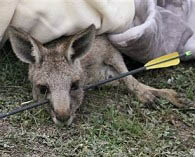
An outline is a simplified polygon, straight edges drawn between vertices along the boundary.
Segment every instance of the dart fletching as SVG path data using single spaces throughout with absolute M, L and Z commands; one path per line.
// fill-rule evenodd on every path
M 175 53 L 171 53 L 167 55 L 162 56 L 158 58 L 156 58 L 150 61 L 143 66 L 145 66 L 147 70 L 153 69 L 164 68 L 172 66 L 177 65 L 180 63 L 180 59 L 179 54 L 178 52 L 173 52 Z

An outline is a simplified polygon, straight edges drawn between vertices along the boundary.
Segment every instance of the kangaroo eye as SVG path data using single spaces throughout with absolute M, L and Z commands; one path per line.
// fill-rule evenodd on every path
M 47 94 L 49 92 L 49 88 L 47 86 L 43 85 L 39 85 L 40 93 L 43 94 Z
M 73 82 L 71 85 L 71 90 L 78 90 L 79 88 L 79 81 L 75 81 L 77 82 Z

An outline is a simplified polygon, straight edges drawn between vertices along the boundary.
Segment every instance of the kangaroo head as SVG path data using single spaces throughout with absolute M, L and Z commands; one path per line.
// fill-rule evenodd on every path
M 83 88 L 85 80 L 85 75 L 83 72 L 82 66 L 80 65 L 80 61 L 83 56 L 88 53 L 93 40 L 95 37 L 95 28 L 93 24 L 90 27 L 79 33 L 71 37 L 63 37 L 46 45 L 45 46 L 31 36 L 27 33 L 16 28 L 12 27 L 9 30 L 9 35 L 12 47 L 17 57 L 22 61 L 29 64 L 29 78 L 33 85 L 33 95 L 34 99 L 38 100 L 41 98 L 40 95 L 44 94 L 49 101 L 52 107 L 51 108 L 52 117 L 54 122 L 57 123 L 67 120 L 73 116 L 76 110 L 82 102 L 83 98 Z

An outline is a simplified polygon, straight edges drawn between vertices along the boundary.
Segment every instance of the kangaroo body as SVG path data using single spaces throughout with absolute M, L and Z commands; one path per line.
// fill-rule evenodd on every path
M 50 101 L 51 107 L 51 112 L 54 122 L 58 124 L 63 121 L 72 121 L 76 111 L 82 102 L 84 95 L 83 87 L 87 84 L 95 83 L 95 82 L 115 76 L 128 71 L 127 68 L 119 51 L 112 46 L 105 35 L 97 36 L 95 39 L 96 30 L 94 25 L 91 25 L 90 27 L 75 35 L 70 37 L 63 37 L 52 42 L 46 45 L 43 45 L 37 40 L 27 33 L 15 28 L 10 28 L 9 35 L 12 47 L 17 57 L 22 61 L 29 64 L 29 78 L 33 85 L 33 96 L 35 100 L 40 100 L 43 93 Z M 183 103 L 179 100 L 175 91 L 168 89 L 158 89 L 150 87 L 139 82 L 132 76 L 128 76 L 120 80 L 126 85 L 128 90 L 136 95 L 139 100 L 144 103 L 148 103 L 152 104 L 157 97 L 162 97 L 168 100 L 177 106 L 181 106 Z

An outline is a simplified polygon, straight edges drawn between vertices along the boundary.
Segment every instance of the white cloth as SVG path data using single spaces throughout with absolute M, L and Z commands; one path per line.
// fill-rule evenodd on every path
M 63 35 L 71 35 L 76 33 L 92 24 L 95 24 L 99 34 L 112 32 L 115 33 L 119 33 L 125 31 L 129 27 L 133 20 L 135 12 L 134 0 L 0 0 L 0 41 L 3 37 L 5 32 L 9 25 L 14 25 L 12 26 L 18 27 L 29 33 L 34 37 L 40 41 L 44 43 L 48 42 L 59 37 Z
M 0 48 L 6 39 L 6 29 L 11 25 L 18 27 L 31 34 L 35 38 L 44 43 L 51 41 L 63 35 L 72 35 L 94 23 L 99 34 L 108 33 L 110 41 L 123 53 L 135 60 L 144 63 L 154 58 L 174 51 L 178 51 L 181 53 L 190 49 L 194 53 L 195 51 L 194 40 L 194 8 L 195 0 L 0 0 Z
M 135 0 L 135 7 L 136 11 L 134 20 L 132 26 L 126 31 L 122 33 L 109 35 L 109 38 L 116 48 L 131 58 L 140 62 L 145 63 L 150 60 L 157 57 L 173 52 L 178 51 L 182 53 L 186 51 L 191 50 L 194 55 L 190 58 L 194 58 L 195 54 L 194 37 L 194 8 L 195 0 L 158 0 L 158 6 L 155 0 Z M 190 59 L 189 57 L 184 59 Z

